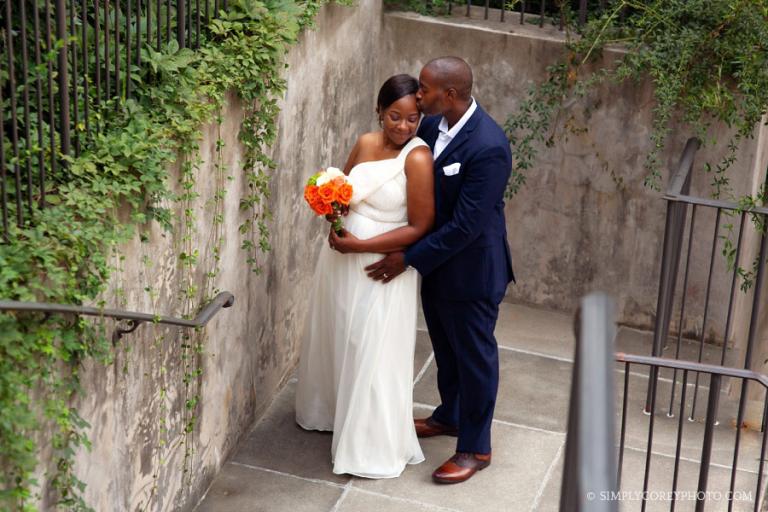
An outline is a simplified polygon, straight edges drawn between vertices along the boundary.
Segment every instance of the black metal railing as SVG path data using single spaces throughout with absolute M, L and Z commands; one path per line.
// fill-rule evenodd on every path
M 142 65 L 142 50 L 151 47 L 158 51 L 173 40 L 180 48 L 200 46 L 202 27 L 228 7 L 226 0 L 4 0 L 1 14 L 2 48 L 0 52 L 0 101 L 4 109 L 0 123 L 0 243 L 8 238 L 10 224 L 24 225 L 34 216 L 34 209 L 46 206 L 47 180 L 57 175 L 57 169 L 67 165 L 67 156 L 77 156 L 92 135 L 102 129 L 103 107 L 133 96 L 135 70 Z
M 598 15 L 606 10 L 610 6 L 611 0 L 518 0 L 511 2 L 503 0 L 468 0 L 464 2 L 454 2 L 450 0 L 441 4 L 434 0 L 425 0 L 427 13 L 438 11 L 437 7 L 444 5 L 448 14 L 453 14 L 455 10 L 461 8 L 466 17 L 476 17 L 482 10 L 482 18 L 488 20 L 498 16 L 498 22 L 518 22 L 522 25 L 527 24 L 533 24 L 543 28 L 544 24 L 557 26 L 561 31 L 564 27 L 566 16 L 573 16 L 578 26 L 584 25 L 590 15 Z
M 664 197 L 667 202 L 667 208 L 652 355 L 660 358 L 668 341 L 676 299 L 680 264 L 685 261 L 682 283 L 678 299 L 679 303 L 674 359 L 680 359 L 682 342 L 687 319 L 692 316 L 690 294 L 692 289 L 705 290 L 698 314 L 696 362 L 702 363 L 706 341 L 714 341 L 720 344 L 719 364 L 725 365 L 729 343 L 734 337 L 734 305 L 740 290 L 748 285 L 752 287 L 750 320 L 743 351 L 744 359 L 736 365 L 748 370 L 751 368 L 761 310 L 762 290 L 764 285 L 768 238 L 763 228 L 768 218 L 768 207 L 754 207 L 745 209 L 735 202 L 695 197 L 690 194 L 694 158 L 700 144 L 697 138 L 688 139 L 678 167 L 671 177 L 670 184 Z M 752 224 L 758 228 L 754 230 L 760 239 L 756 257 L 748 273 L 742 267 L 745 235 Z M 727 279 L 728 300 L 713 300 L 713 282 L 715 278 Z M 695 283 L 691 273 L 692 261 L 698 255 L 706 269 L 706 282 L 700 277 Z M 697 221 L 712 223 L 712 235 L 705 233 L 704 243 L 697 245 Z M 651 394 L 658 377 L 658 368 L 652 366 L 646 402 L 646 412 L 650 407 Z M 717 258 L 730 257 L 728 275 L 715 274 Z M 700 376 L 696 374 L 690 420 L 694 419 L 696 415 Z M 724 328 L 713 337 L 712 317 L 716 313 L 725 318 Z M 746 399 L 746 385 L 741 390 L 741 402 L 738 419 L 740 424 L 744 416 L 743 406 Z M 673 384 L 670 391 L 668 414 L 672 414 L 676 388 Z M 679 372 L 673 368 L 673 382 L 677 382 Z M 727 241 L 736 238 L 735 244 Z
M 594 293 L 583 298 L 575 323 L 576 346 L 573 370 L 564 467 L 559 510 L 563 512 L 613 512 L 618 510 L 617 501 L 612 499 L 617 490 L 617 481 L 614 418 L 613 352 L 615 333 L 615 304 L 605 294 Z
M 0 301 L 0 311 L 27 312 L 37 312 L 49 314 L 71 314 L 81 316 L 93 316 L 127 321 L 127 325 L 117 327 L 112 336 L 113 343 L 117 341 L 125 334 L 133 332 L 143 323 L 163 324 L 191 328 L 202 328 L 223 308 L 230 308 L 234 303 L 234 295 L 229 292 L 220 292 L 198 312 L 194 319 L 188 319 L 114 309 L 108 309 L 60 304 L 12 301 Z
M 593 294 L 582 300 L 575 328 L 576 346 L 568 420 L 566 450 L 559 508 L 563 512 L 617 511 L 618 507 L 645 510 L 652 500 L 673 512 L 682 501 L 695 503 L 695 511 L 702 512 L 709 503 L 719 510 L 745 509 L 745 505 L 757 512 L 764 503 L 764 476 L 768 429 L 743 435 L 741 425 L 717 421 L 721 403 L 729 401 L 721 389 L 725 379 L 736 381 L 745 387 L 752 381 L 765 390 L 763 409 L 768 408 L 768 377 L 750 370 L 649 356 L 613 353 L 616 330 L 614 322 L 615 303 L 603 294 Z M 662 414 L 656 406 L 658 387 L 653 387 L 649 416 L 641 413 L 645 387 L 641 372 L 632 372 L 633 366 L 644 366 L 657 370 L 663 368 L 681 373 L 682 381 L 671 385 L 679 385 L 681 390 L 676 402 L 677 418 Z M 690 392 L 694 376 L 708 377 L 709 389 L 703 425 L 698 422 L 689 425 L 684 419 L 692 403 Z M 613 375 L 615 371 L 623 372 L 623 387 L 615 393 Z M 736 480 L 746 474 L 755 479 L 754 486 Z M 630 471 L 626 469 L 628 452 L 636 459 Z M 712 467 L 720 473 L 715 483 L 712 477 Z M 619 417 L 619 433 L 617 442 L 614 427 Z M 745 467 L 744 461 L 755 467 Z
M 669 501 L 672 512 L 681 495 L 694 502 L 696 512 L 704 511 L 707 500 L 719 502 L 715 505 L 720 509 L 726 500 L 728 512 L 739 502 L 739 510 L 743 510 L 744 502 L 753 501 L 753 511 L 761 510 L 763 499 L 764 467 L 768 429 L 762 429 L 759 453 L 751 453 L 749 460 L 758 460 L 754 493 L 736 487 L 743 428 L 738 421 L 734 429 L 727 425 L 719 429 L 717 439 L 726 439 L 725 432 L 734 432 L 733 458 L 730 464 L 720 464 L 720 470 L 731 471 L 727 490 L 712 491 L 710 487 L 710 476 L 719 408 L 722 401 L 721 388 L 724 377 L 738 381 L 744 390 L 750 381 L 757 383 L 766 391 L 763 406 L 764 412 L 768 403 L 768 378 L 753 371 L 665 358 L 634 355 L 618 353 L 615 360 L 624 364 L 624 377 L 619 444 L 618 467 L 618 480 L 621 486 L 628 422 L 628 406 L 631 394 L 630 379 L 632 365 L 643 365 L 657 371 L 661 368 L 671 369 L 682 374 L 680 399 L 676 405 L 678 412 L 674 437 L 674 463 L 668 492 L 650 488 L 652 470 L 655 424 L 663 419 L 666 427 L 670 427 L 670 415 L 657 415 L 657 386 L 653 386 L 648 424 L 646 443 L 644 448 L 633 447 L 645 455 L 642 491 L 634 493 L 644 512 L 650 499 Z M 684 419 L 687 407 L 693 407 L 693 401 L 689 401 L 687 393 L 693 375 L 697 383 L 702 374 L 709 377 L 709 389 L 704 422 L 704 431 L 686 437 Z M 682 451 L 685 444 L 687 450 L 700 454 L 698 461 L 685 457 L 686 464 L 698 463 L 698 479 L 694 489 L 680 489 Z M 692 446 L 694 438 L 700 434 L 701 438 L 700 452 Z M 731 451 L 721 446 L 721 453 Z

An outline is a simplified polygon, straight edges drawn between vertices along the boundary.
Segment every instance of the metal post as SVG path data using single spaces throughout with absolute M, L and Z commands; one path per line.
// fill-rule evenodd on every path
M 721 375 L 712 373 L 711 377 L 704 436 L 696 500 L 695 512 L 703 512 L 705 507 L 709 468 L 710 464 L 712 448 L 717 405 L 720 391 L 721 381 Z

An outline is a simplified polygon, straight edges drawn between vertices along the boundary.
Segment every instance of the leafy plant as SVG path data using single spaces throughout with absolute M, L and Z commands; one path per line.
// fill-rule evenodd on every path
M 516 112 L 510 116 L 505 126 L 512 145 L 515 167 L 507 192 L 509 196 L 519 191 L 542 146 L 550 148 L 567 129 L 568 108 L 605 82 L 618 83 L 649 79 L 653 86 L 655 101 L 650 151 L 646 156 L 647 186 L 658 190 L 661 164 L 659 157 L 665 147 L 673 122 L 679 119 L 705 142 L 713 143 L 714 129 L 724 124 L 730 131 L 726 153 L 719 162 L 706 166 L 712 173 L 712 195 L 719 196 L 729 191 L 726 172 L 733 162 L 740 142 L 751 137 L 756 126 L 768 110 L 768 4 L 762 0 L 617 0 L 596 11 L 585 26 L 578 27 L 567 3 L 560 3 L 566 25 L 565 55 L 560 61 L 548 67 L 546 80 L 532 87 Z M 625 51 L 614 60 L 601 59 L 603 50 L 610 45 L 620 45 Z

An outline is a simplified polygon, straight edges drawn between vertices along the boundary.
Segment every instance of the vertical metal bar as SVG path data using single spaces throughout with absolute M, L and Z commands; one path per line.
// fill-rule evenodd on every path
M 452 8 L 453 0 L 449 0 L 448 5 L 448 14 L 451 15 L 452 13 Z M 502 10 L 502 22 L 503 20 L 503 8 Z M 209 0 L 206 0 L 206 4 L 208 1 Z
M 489 12 L 489 1 L 491 0 L 485 0 L 484 9 L 484 19 L 487 20 L 488 20 Z
M 210 0 L 205 0 L 205 23 L 206 27 L 209 24 L 210 20 Z M 451 2 L 449 0 L 449 14 L 450 12 L 450 4 Z
M 702 362 L 704 342 L 706 334 L 706 327 L 708 318 L 710 299 L 711 286 L 715 256 L 717 247 L 719 227 L 722 209 L 718 207 L 716 215 L 715 226 L 713 236 L 709 267 L 707 284 L 705 296 L 705 302 L 702 323 L 702 329 L 698 354 L 698 362 Z M 691 413 L 689 420 L 693 421 L 695 414 L 699 384 L 699 374 L 697 373 L 696 377 Z
M 546 0 L 541 0 L 540 18 L 539 23 L 539 28 L 543 27 L 545 15 L 546 4 Z
M 674 512 L 679 471 L 679 466 L 682 443 L 682 436 L 684 425 L 685 401 L 686 397 L 688 374 L 688 370 L 684 370 L 683 372 L 678 425 L 678 429 L 676 443 L 676 448 L 673 475 L 672 492 L 671 497 L 670 512 Z M 676 385 L 673 382 L 673 387 Z
M 218 16 L 219 12 L 219 0 L 214 0 L 214 13 L 213 15 L 215 19 Z M 467 0 L 469 1 L 471 0 Z
M 8 54 L 8 63 L 9 89 L 11 113 L 11 138 L 13 157 L 13 165 L 15 181 L 16 219 L 18 226 L 23 226 L 23 209 L 21 185 L 21 173 L 19 163 L 20 156 L 18 146 L 18 126 L 17 111 L 15 70 L 13 40 L 11 22 L 12 13 L 11 4 L 9 0 L 5 2 L 5 22 L 6 50 Z
M 30 88 L 28 63 L 29 59 L 27 43 L 27 27 L 26 0 L 19 0 L 21 17 L 22 63 L 22 70 L 24 82 L 23 96 L 24 110 L 25 144 L 26 148 L 25 164 L 27 195 L 28 218 L 31 219 L 33 214 L 33 191 L 31 162 L 32 152 L 31 146 L 30 123 L 29 88 Z
M 105 101 L 109 101 L 111 97 L 110 78 L 110 55 L 111 55 L 109 42 L 110 40 L 110 0 L 105 0 L 105 6 L 104 12 L 105 22 L 105 44 L 104 48 L 105 60 Z
M 761 502 L 761 495 L 764 465 L 766 453 L 766 443 L 768 439 L 768 429 L 763 428 L 763 432 L 759 462 L 756 490 L 755 497 L 756 495 L 755 501 L 754 512 L 758 512 Z M 766 397 L 764 401 L 764 416 L 768 408 L 768 389 L 766 389 Z
M 467 0 L 466 15 L 466 17 L 470 17 L 471 11 L 471 0 Z
M 61 143 L 61 151 L 63 155 L 69 155 L 71 142 L 70 139 L 70 110 L 68 89 L 69 79 L 67 56 L 69 47 L 67 42 L 66 19 L 66 5 L 65 0 L 56 0 L 56 30 L 57 38 L 63 42 L 58 54 L 58 79 L 60 107 L 60 118 L 59 135 Z M 61 165 L 66 166 L 66 160 Z
M 587 0 L 580 0 L 579 9 L 579 15 L 578 22 L 579 26 L 583 26 L 586 22 L 587 18 Z
M 53 64 L 50 58 L 46 58 L 47 64 L 47 75 L 49 118 L 49 134 L 50 154 L 51 162 L 50 167 L 52 176 L 56 175 L 58 163 L 55 134 L 56 134 L 55 115 L 55 110 L 53 79 Z M 51 12 L 50 4 L 51 0 L 45 0 L 46 32 L 46 49 L 49 54 L 53 50 L 51 27 Z
M 721 381 L 721 375 L 717 374 L 711 374 L 709 395 L 706 418 L 699 477 L 697 489 L 696 503 L 695 512 L 703 512 L 705 507 L 709 468 L 710 465 L 715 423 L 716 419 L 715 413 L 719 397 Z
M 136 0 L 136 60 L 137 66 L 141 66 L 141 4 L 141 0 Z M 147 26 L 149 31 L 149 17 L 147 17 Z
M 96 94 L 95 103 L 97 111 L 100 107 L 101 103 L 101 77 L 102 69 L 101 71 L 100 42 L 100 9 L 99 0 L 94 0 L 94 30 L 95 52 L 95 82 Z M 97 125 L 97 131 L 99 131 L 98 123 Z
M 521 2 L 520 13 L 520 25 L 524 24 L 525 18 L 526 4 L 526 0 L 522 0 Z
M 41 42 L 39 18 L 39 9 L 37 0 L 33 2 L 35 53 L 36 75 L 36 100 L 38 132 L 38 139 L 38 167 L 39 193 L 39 207 L 42 208 L 44 203 L 45 185 L 44 186 L 45 175 L 43 141 L 43 121 L 42 90 L 43 88 L 40 70 L 41 64 L 41 55 L 40 46 Z
M 630 369 L 630 362 L 625 363 L 623 395 L 622 414 L 619 447 L 619 451 L 617 469 L 617 484 L 621 489 L 621 481 L 626 433 L 627 415 L 628 393 Z
M 5 122 L 5 110 L 3 109 L 0 115 L 0 206 L 2 210 L 2 241 L 9 242 L 9 232 L 7 200 L 6 179 L 5 144 L 4 126 Z M 3 101 L 2 96 L 3 85 L 0 76 L 0 104 Z
M 115 90 L 114 97 L 119 100 L 122 95 L 121 91 L 120 68 L 120 29 L 119 24 L 120 4 L 120 0 L 114 0 L 114 33 L 115 37 L 114 44 L 114 61 L 115 69 L 114 67 L 115 81 Z M 116 104 L 115 108 L 117 108 Z
M 195 48 L 199 50 L 200 44 L 201 20 L 200 0 L 195 0 L 195 27 L 196 33 L 195 44 Z
M 86 141 L 90 136 L 89 104 L 90 102 L 89 85 L 88 74 L 87 33 L 87 0 L 82 0 L 81 5 L 81 20 L 82 30 L 81 43 L 83 67 L 83 80 L 84 94 L 83 98 L 84 108 L 84 119 L 86 134 Z
M 132 45 L 131 34 L 132 0 L 126 0 L 125 21 L 125 97 L 127 100 L 131 95 L 131 79 L 130 75 L 131 67 L 131 53 Z
M 649 483 L 650 469 L 652 453 L 652 446 L 654 430 L 656 398 L 657 394 L 657 380 L 654 379 L 650 382 L 651 386 L 651 401 L 649 413 L 649 423 L 648 438 L 646 450 L 646 454 L 644 478 L 642 499 L 641 506 L 641 512 L 645 512 L 647 504 L 647 494 Z M 658 371 L 658 367 L 654 365 L 653 369 Z
M 746 216 L 746 212 L 742 212 L 740 217 L 739 233 L 734 261 L 734 265 L 730 290 L 729 301 L 723 345 L 720 364 L 722 367 L 725 363 L 725 359 L 729 333 L 730 333 L 732 321 L 733 305 L 735 294 L 735 287 L 738 275 L 739 263 L 741 251 L 743 234 Z
M 150 48 L 152 44 L 152 5 L 151 0 L 146 0 L 146 6 L 145 10 L 146 14 L 146 24 L 147 28 L 146 39 L 146 43 Z M 138 50 L 140 51 L 140 47 Z
M 667 341 L 674 300 L 681 250 L 682 240 L 687 214 L 687 204 L 674 201 L 668 201 L 667 206 L 660 281 L 657 303 L 657 310 L 652 351 L 652 355 L 658 357 L 662 355 L 664 345 Z M 650 403 L 651 381 L 655 381 L 658 375 L 658 367 L 650 367 L 650 377 L 645 409 L 647 411 Z
M 679 359 L 684 321 L 685 311 L 687 300 L 687 294 L 692 246 L 695 224 L 697 205 L 694 204 L 692 208 L 691 222 L 690 227 L 684 276 L 682 291 L 680 316 L 679 321 L 678 334 L 676 342 L 676 346 L 675 359 Z M 668 418 L 673 416 L 672 410 L 677 379 L 677 369 L 675 369 L 673 375 L 673 383 L 671 388 Z
M 186 16 L 185 9 L 186 0 L 177 0 L 177 41 L 180 49 L 185 47 Z
M 71 95 L 71 100 L 73 115 L 73 124 L 75 155 L 79 157 L 80 151 L 80 141 L 78 125 L 79 125 L 78 86 L 78 47 L 74 44 L 71 45 L 72 73 L 72 78 L 70 87 Z M 70 28 L 69 35 L 76 35 L 75 18 L 76 0 L 70 0 L 70 7 L 69 14 Z

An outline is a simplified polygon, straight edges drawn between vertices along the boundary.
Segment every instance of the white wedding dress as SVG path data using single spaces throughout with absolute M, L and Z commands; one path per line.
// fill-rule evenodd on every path
M 325 242 L 317 263 L 299 366 L 296 402 L 296 421 L 303 429 L 333 431 L 332 452 L 333 472 L 371 478 L 391 478 L 399 476 L 406 465 L 422 462 L 424 458 L 414 428 L 412 406 L 413 369 L 417 308 L 417 272 L 410 268 L 387 284 L 372 280 L 366 274 L 364 267 L 381 259 L 381 255 L 372 253 L 342 254 L 331 250 Z M 344 218 L 344 227 L 358 238 L 367 239 L 407 224 L 405 158 L 413 148 L 426 145 L 420 138 L 413 138 L 396 158 L 359 163 L 350 172 L 348 178 L 353 187 L 353 195 L 348 216 Z

